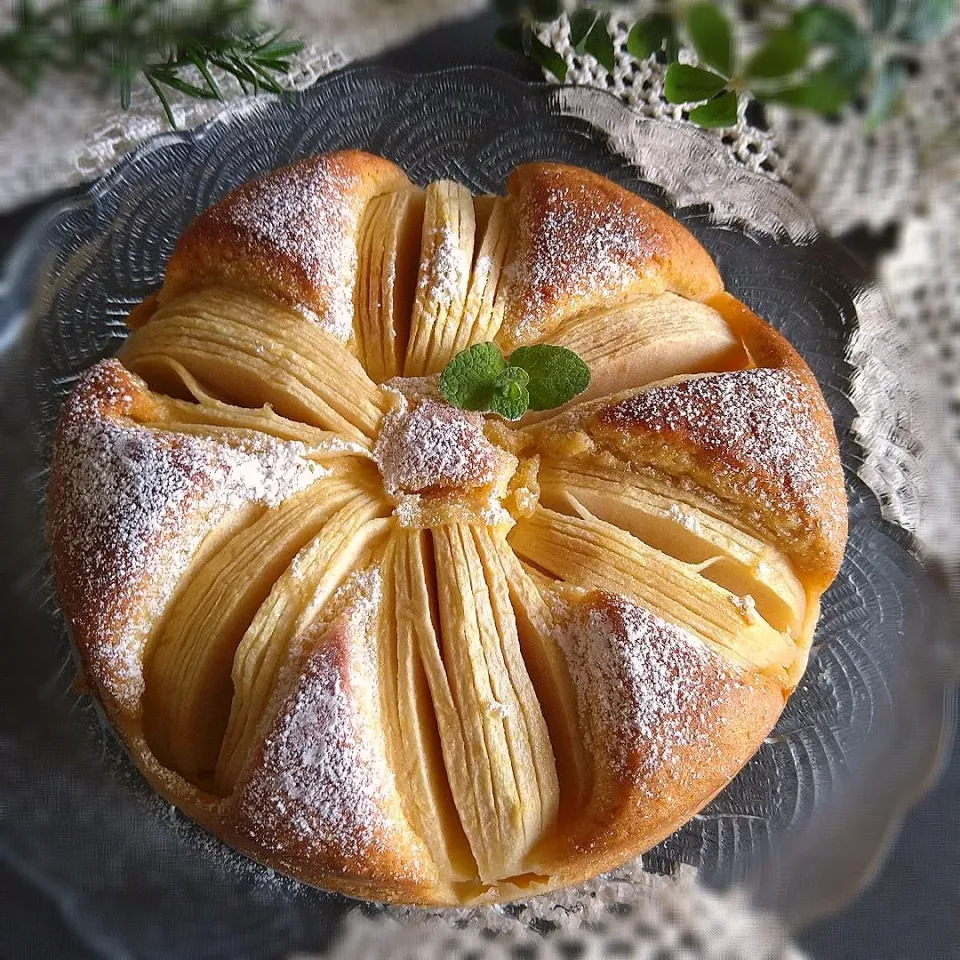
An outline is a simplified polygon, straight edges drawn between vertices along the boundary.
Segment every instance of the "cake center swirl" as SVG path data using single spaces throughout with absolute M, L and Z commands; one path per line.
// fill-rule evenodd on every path
M 384 388 L 390 396 L 391 407 L 383 420 L 373 452 L 387 497 L 393 501 L 398 518 L 404 526 L 424 527 L 452 521 L 509 522 L 513 516 L 534 506 L 536 464 L 521 460 L 498 444 L 507 431 L 497 429 L 480 413 L 458 409 L 435 394 L 422 380 L 396 380 Z

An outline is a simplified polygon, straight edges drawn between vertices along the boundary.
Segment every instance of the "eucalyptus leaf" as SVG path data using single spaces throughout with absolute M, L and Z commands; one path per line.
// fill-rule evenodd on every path
M 896 11 L 899 5 L 898 0 L 869 0 L 868 6 L 871 24 L 874 30 L 878 32 L 883 32 L 888 28 L 893 20 Z
M 556 50 L 540 41 L 536 35 L 531 33 L 530 46 L 530 54 L 537 62 L 541 66 L 562 83 L 565 81 L 567 73 L 567 65 L 564 59 Z
M 809 43 L 802 33 L 792 29 L 784 28 L 771 33 L 761 47 L 755 51 L 748 61 L 745 70 L 747 77 L 759 79 L 774 79 L 788 76 L 800 69 L 805 65 L 810 49 Z
M 732 75 L 734 68 L 734 43 L 730 24 L 725 14 L 713 3 L 698 3 L 687 10 L 686 21 L 687 31 L 698 57 L 702 62 L 727 78 Z
M 569 17 L 570 27 L 570 42 L 576 53 L 582 54 L 586 52 L 585 42 L 596 24 L 599 17 L 599 12 L 589 7 L 582 7 L 574 11 Z
M 809 110 L 827 116 L 835 115 L 844 105 L 848 103 L 856 91 L 830 66 L 810 73 L 805 83 L 776 92 L 762 98 L 768 101 Z
M 631 29 L 627 38 L 626 47 L 629 54 L 640 61 L 660 52 L 674 34 L 674 25 L 672 20 L 668 15 L 655 13 L 638 20 Z
M 957 11 L 956 0 L 913 0 L 912 10 L 900 35 L 903 39 L 917 43 L 927 43 L 944 35 L 956 17 Z
M 868 104 L 865 120 L 865 124 L 868 130 L 875 130 L 892 115 L 901 101 L 909 76 L 906 66 L 898 60 L 891 60 L 885 64 L 879 73 Z
M 664 83 L 664 94 L 669 102 L 682 104 L 710 99 L 725 89 L 727 83 L 726 79 L 711 71 L 684 64 L 674 63 L 667 70 Z
M 705 128 L 723 128 L 736 125 L 738 118 L 738 107 L 737 94 L 733 91 L 728 91 L 692 110 L 689 115 L 689 119 L 694 123 Z
M 584 44 L 587 53 L 591 54 L 608 72 L 613 72 L 615 65 L 615 53 L 613 41 L 609 32 L 606 19 L 602 17 L 597 19 Z

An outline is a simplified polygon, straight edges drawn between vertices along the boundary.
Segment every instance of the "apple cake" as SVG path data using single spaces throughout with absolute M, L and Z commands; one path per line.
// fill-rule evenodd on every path
M 299 880 L 359 897 L 411 904 L 462 904 L 525 897 L 611 870 L 662 840 L 705 806 L 758 750 L 804 671 L 823 593 L 838 572 L 846 537 L 846 499 L 833 421 L 812 373 L 784 338 L 728 293 L 710 256 L 679 222 L 621 187 L 586 170 L 548 162 L 520 166 L 502 196 L 475 196 L 451 180 L 418 187 L 391 161 L 348 150 L 299 161 L 239 187 L 199 217 L 178 240 L 160 289 L 131 312 L 129 335 L 116 357 L 99 362 L 80 379 L 62 410 L 55 439 L 49 493 L 49 533 L 56 590 L 88 685 L 141 770 L 165 798 L 238 851 Z M 481 343 L 507 357 L 532 344 L 564 347 L 589 367 L 589 386 L 551 410 L 531 407 L 517 419 L 452 404 L 439 385 L 450 362 Z

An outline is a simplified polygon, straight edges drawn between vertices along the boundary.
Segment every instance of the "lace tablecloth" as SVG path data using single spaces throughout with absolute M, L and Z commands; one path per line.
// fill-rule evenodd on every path
M 915 461 L 884 474 L 883 439 L 895 427 L 874 417 L 866 397 L 861 407 L 863 434 L 876 438 L 873 481 L 890 492 L 885 501 L 893 517 L 919 534 L 928 551 L 949 564 L 957 564 L 957 483 L 960 431 L 960 149 L 931 151 L 939 134 L 913 117 L 898 119 L 870 142 L 863 138 L 855 115 L 828 129 L 820 120 L 774 117 L 768 130 L 749 125 L 742 105 L 737 128 L 716 132 L 743 165 L 792 184 L 831 232 L 899 225 L 895 246 L 882 257 L 877 267 L 900 324 L 896 330 L 863 331 L 857 361 L 869 364 L 872 350 L 903 372 L 917 436 Z M 0 136 L 0 208 L 11 208 L 52 190 L 91 179 L 106 170 L 137 143 L 166 129 L 164 115 L 148 88 L 135 89 L 130 111 L 121 111 L 90 86 L 78 84 L 29 100 L 0 78 L 0 102 L 7 103 Z M 602 922 L 608 939 L 621 932 L 623 956 L 684 960 L 696 957 L 799 958 L 773 918 L 755 915 L 737 895 L 708 893 L 683 873 L 679 879 L 652 878 L 637 910 L 621 920 L 597 902 L 598 916 L 580 916 L 570 937 L 538 941 L 539 956 L 568 956 L 576 940 L 590 957 L 591 941 L 582 932 Z M 349 5 L 331 0 L 263 0 L 264 12 L 275 21 L 293 22 L 299 35 L 310 41 L 288 82 L 299 89 L 359 56 L 370 55 L 446 18 L 483 8 L 483 0 L 407 0 L 401 5 L 380 0 L 355 0 Z M 568 82 L 604 87 L 646 116 L 682 119 L 682 109 L 666 103 L 662 95 L 663 68 L 651 61 L 636 63 L 624 53 L 624 20 L 615 16 L 617 64 L 611 75 L 591 58 L 574 55 L 565 19 L 548 31 L 569 65 Z M 340 949 L 339 956 L 465 956 L 482 944 L 489 957 L 492 941 L 469 923 L 464 930 L 445 922 L 431 954 L 419 925 L 405 937 L 387 925 L 357 918 Z M 911 102 L 932 114 L 945 112 L 945 129 L 960 116 L 960 32 L 942 42 L 931 53 L 931 64 L 912 79 Z M 227 104 L 174 99 L 178 124 L 191 127 L 222 112 L 228 117 L 247 110 L 248 101 L 235 89 Z M 503 956 L 517 956 L 516 936 L 536 918 L 504 916 L 504 928 L 515 935 Z M 910 377 L 910 370 L 923 368 L 927 375 Z

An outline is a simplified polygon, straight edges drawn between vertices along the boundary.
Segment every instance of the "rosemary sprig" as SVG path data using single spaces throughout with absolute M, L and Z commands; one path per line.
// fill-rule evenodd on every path
M 0 68 L 33 92 L 46 71 L 94 74 L 118 91 L 122 106 L 129 107 L 133 83 L 141 75 L 155 92 L 171 125 L 177 126 L 169 95 L 172 90 L 193 98 L 221 100 L 225 97 L 215 76 L 216 69 L 234 78 L 244 92 L 284 92 L 278 79 L 290 71 L 290 57 L 303 49 L 303 44 L 269 31 L 254 20 L 254 0 L 207 0 L 186 4 L 181 0 L 65 0 L 39 5 L 33 0 L 19 0 L 12 29 L 0 33 Z

